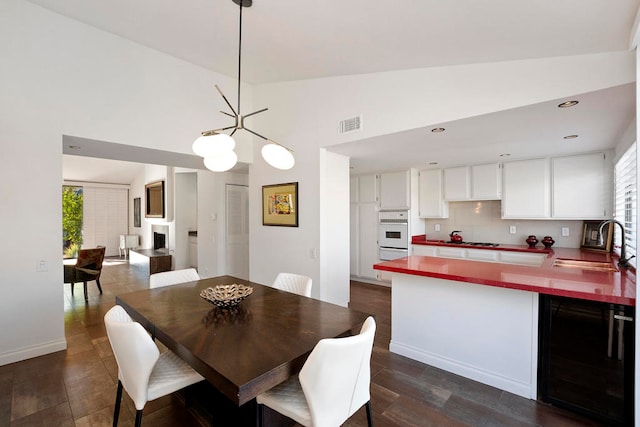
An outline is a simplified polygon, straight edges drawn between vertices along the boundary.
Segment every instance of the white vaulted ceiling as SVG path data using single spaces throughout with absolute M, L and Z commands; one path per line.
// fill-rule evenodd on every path
M 325 0 L 321 1 L 287 0 L 254 0 L 252 6 L 243 10 L 243 80 L 253 84 L 385 71 L 572 55 L 628 50 L 632 25 L 639 5 L 638 0 L 538 0 Z M 230 76 L 237 76 L 238 5 L 229 0 L 29 0 L 53 11 L 160 51 Z
M 511 0 L 331 0 L 315 1 L 293 0 L 253 0 L 253 7 L 243 10 L 242 81 L 255 84 L 410 69 L 578 55 L 630 50 L 639 0 L 543 0 L 539 1 Z M 351 156 L 354 173 L 402 169 L 426 164 L 425 151 L 438 152 L 440 165 L 493 161 L 498 153 L 509 152 L 515 143 L 528 148 L 519 155 L 558 154 L 611 148 L 635 115 L 635 84 L 580 95 L 585 101 L 573 116 L 574 123 L 559 123 L 552 118 L 554 101 L 446 123 L 447 132 L 434 136 L 425 129 L 415 129 L 393 134 L 392 145 L 387 137 L 356 141 L 330 147 L 331 151 Z M 47 9 L 211 70 L 233 77 L 237 76 L 238 6 L 230 0 L 28 0 Z M 581 124 L 579 145 L 558 145 L 558 135 L 572 134 L 576 122 Z

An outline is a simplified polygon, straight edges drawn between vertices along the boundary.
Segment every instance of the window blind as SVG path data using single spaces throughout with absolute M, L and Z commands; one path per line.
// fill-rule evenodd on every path
M 623 224 L 625 228 L 625 233 L 624 240 L 626 244 L 626 256 L 629 258 L 637 253 L 636 243 L 637 229 L 636 223 L 637 207 L 637 167 L 636 145 L 635 141 L 632 145 L 618 161 L 615 166 L 615 183 L 614 181 L 615 195 L 614 218 Z M 622 236 L 619 235 L 619 230 L 616 226 L 614 236 L 614 249 L 619 254 L 622 243 Z M 629 262 L 636 268 L 636 257 Z

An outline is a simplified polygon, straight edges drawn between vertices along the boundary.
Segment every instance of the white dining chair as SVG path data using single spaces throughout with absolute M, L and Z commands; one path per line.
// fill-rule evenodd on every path
M 150 275 L 150 288 L 155 288 L 167 286 L 194 281 L 200 280 L 200 277 L 194 268 L 183 269 L 163 272 Z
M 123 387 L 136 406 L 136 415 L 135 426 L 140 427 L 143 409 L 147 402 L 172 393 L 193 384 L 205 379 L 195 371 L 174 353 L 168 350 L 161 354 L 149 335 L 139 323 L 133 321 L 121 306 L 115 305 L 105 315 L 104 320 L 107 333 L 118 367 L 118 385 L 115 404 L 113 426 L 117 426 Z
M 364 405 L 366 409 L 368 425 L 372 427 L 372 417 L 370 405 L 370 361 L 376 326 L 373 317 L 368 317 L 364 323 L 359 334 L 351 337 L 320 340 L 311 353 L 298 375 L 257 396 L 259 407 L 259 425 L 263 425 L 265 405 L 304 426 L 325 427 L 334 427 L 342 424 L 359 409 Z
M 312 279 L 306 276 L 292 273 L 280 272 L 273 283 L 272 287 L 289 292 L 295 293 L 302 296 L 311 297 Z

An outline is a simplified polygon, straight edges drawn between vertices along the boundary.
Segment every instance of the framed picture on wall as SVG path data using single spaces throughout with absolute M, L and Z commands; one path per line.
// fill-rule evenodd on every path
M 600 236 L 599 228 L 602 221 L 584 221 L 583 230 L 583 234 L 581 248 L 606 252 L 610 252 L 613 238 L 613 228 L 611 223 L 606 224 L 603 228 L 602 236 Z
M 141 199 L 142 198 L 138 197 L 133 199 L 134 215 L 134 227 L 141 227 Z
M 263 225 L 268 226 L 279 226 L 298 227 L 298 182 L 262 186 L 263 216 Z

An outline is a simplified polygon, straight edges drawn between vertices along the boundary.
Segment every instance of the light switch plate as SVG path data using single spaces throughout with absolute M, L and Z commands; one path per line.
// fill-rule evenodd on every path
M 564 237 L 568 237 L 570 235 L 570 231 L 569 227 L 562 227 L 561 232 L 562 236 Z
M 517 230 L 516 232 L 516 226 L 510 226 L 509 229 L 509 233 L 512 234 L 516 234 Z
M 439 232 L 440 230 L 440 224 L 435 224 L 434 227 L 434 231 Z

